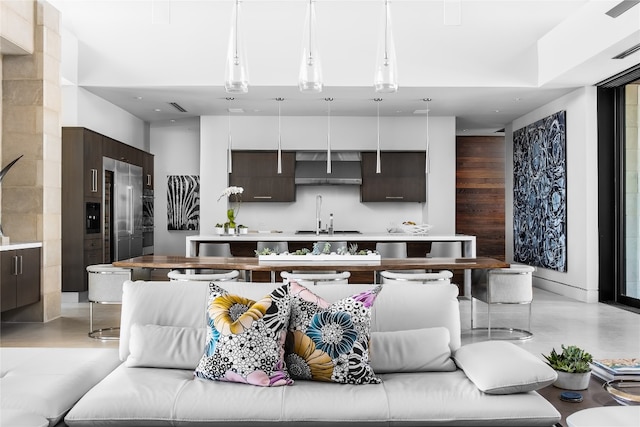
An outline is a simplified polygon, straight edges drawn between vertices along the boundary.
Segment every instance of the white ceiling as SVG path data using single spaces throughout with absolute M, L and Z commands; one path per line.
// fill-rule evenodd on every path
M 579 87 L 591 85 L 640 62 L 640 52 L 620 61 L 610 57 L 640 42 L 640 6 L 633 7 L 616 19 L 603 14 L 621 1 L 615 0 L 461 0 L 461 25 L 444 25 L 444 5 L 448 0 L 393 0 L 391 6 L 400 88 L 396 94 L 375 94 L 372 85 L 379 26 L 384 4 L 383 0 L 316 0 L 317 32 L 326 89 L 319 95 L 302 94 L 296 89 L 306 0 L 243 0 L 244 35 L 249 65 L 250 91 L 229 102 L 223 87 L 224 67 L 233 0 L 48 0 L 61 11 L 63 32 L 63 81 L 86 89 L 145 121 L 152 123 L 195 116 L 227 114 L 227 107 L 242 108 L 247 115 L 276 115 L 278 108 L 275 98 L 283 96 L 282 115 L 326 115 L 325 97 L 332 97 L 331 115 L 358 116 L 376 115 L 375 97 L 383 97 L 379 110 L 382 115 L 411 115 L 426 108 L 425 98 L 432 98 L 429 107 L 431 116 L 456 116 L 457 134 L 491 134 L 528 112 Z M 178 102 L 187 112 L 179 112 L 167 103 Z M 165 13 L 154 21 L 154 11 Z

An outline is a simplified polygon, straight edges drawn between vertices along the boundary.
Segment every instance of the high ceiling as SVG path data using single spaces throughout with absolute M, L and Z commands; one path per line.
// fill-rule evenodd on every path
M 640 51 L 624 59 L 610 59 L 640 41 L 640 7 L 635 6 L 616 18 L 604 14 L 621 1 L 594 0 L 461 0 L 460 25 L 445 24 L 445 7 L 457 0 L 392 0 L 391 12 L 397 57 L 400 90 L 393 94 L 376 94 L 371 86 L 384 1 L 380 0 L 315 0 L 317 36 L 322 61 L 325 89 L 320 95 L 301 94 L 296 87 L 306 6 L 306 0 L 243 0 L 242 7 L 243 32 L 249 65 L 250 91 L 229 102 L 223 86 L 224 70 L 233 0 L 49 0 L 62 14 L 63 79 L 68 85 L 84 88 L 151 124 L 200 115 L 226 115 L 228 107 L 243 109 L 245 115 L 274 115 L 278 113 L 277 97 L 283 97 L 282 115 L 326 115 L 325 97 L 332 97 L 331 115 L 368 116 L 376 114 L 375 96 L 385 99 L 380 104 L 380 115 L 414 115 L 427 108 L 424 98 L 433 98 L 428 107 L 432 116 L 456 116 L 457 133 L 470 135 L 491 134 L 519 117 L 577 88 L 596 83 L 640 62 Z M 169 102 L 178 103 L 186 112 L 177 111 Z

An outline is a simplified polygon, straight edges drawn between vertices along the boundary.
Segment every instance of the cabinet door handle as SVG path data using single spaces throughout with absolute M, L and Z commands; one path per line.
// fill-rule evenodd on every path
M 97 184 L 98 178 L 98 173 L 97 169 L 91 169 L 91 192 L 97 192 L 98 190 L 98 182 Z
M 272 196 L 253 196 L 254 199 L 272 199 Z
M 149 186 L 153 185 L 151 184 L 152 182 L 152 178 L 151 174 L 147 174 L 147 184 L 145 185 Z
M 16 258 L 19 258 L 18 267 L 19 265 L 18 273 L 16 274 L 22 275 L 23 273 L 23 256 L 21 255 Z
M 401 196 L 387 196 L 384 198 L 389 199 L 402 199 L 405 197 Z

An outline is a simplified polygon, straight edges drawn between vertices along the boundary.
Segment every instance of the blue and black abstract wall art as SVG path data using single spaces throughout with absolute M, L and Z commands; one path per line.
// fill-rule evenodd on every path
M 526 264 L 563 272 L 567 272 L 566 181 L 566 111 L 560 111 L 514 132 L 514 251 L 514 261 Z

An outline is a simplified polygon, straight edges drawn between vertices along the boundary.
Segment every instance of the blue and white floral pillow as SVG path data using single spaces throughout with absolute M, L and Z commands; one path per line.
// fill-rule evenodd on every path
M 290 311 L 289 284 L 279 287 L 258 301 L 254 301 L 231 293 L 210 282 L 207 311 L 209 330 L 205 352 L 195 370 L 195 376 L 205 379 L 244 383 L 262 386 L 276 386 L 293 384 L 284 363 L 284 347 Z
M 381 382 L 369 364 L 369 344 L 371 317 L 371 309 L 376 298 L 382 287 L 378 286 L 358 294 L 340 300 L 331 304 L 292 280 L 290 284 L 291 300 L 291 315 L 285 348 L 285 359 L 289 373 L 293 379 L 325 381 L 349 384 L 376 384 Z

